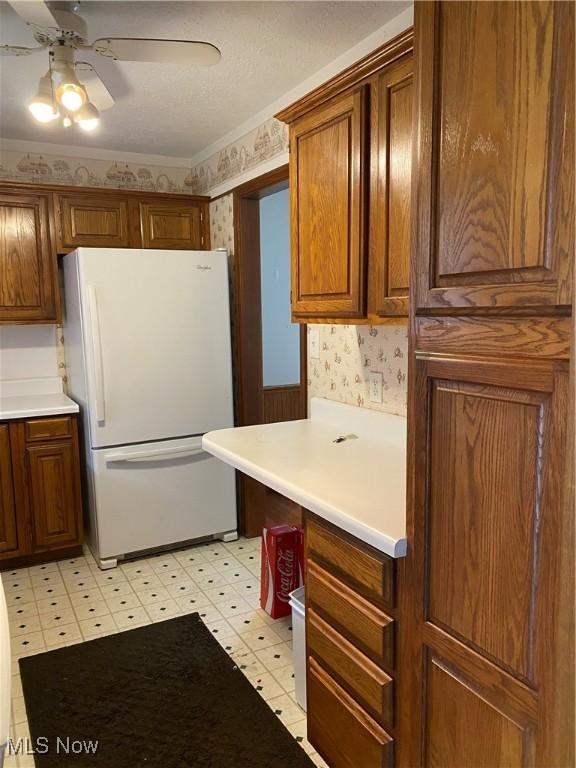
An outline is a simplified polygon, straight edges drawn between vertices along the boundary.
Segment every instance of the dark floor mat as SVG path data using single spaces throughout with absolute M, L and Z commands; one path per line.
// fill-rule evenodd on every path
M 93 768 L 310 768 L 314 765 L 196 614 L 192 614 L 49 652 L 20 659 L 20 668 L 32 740 L 38 747 L 35 756 L 37 768 Z M 72 753 L 73 742 L 99 741 L 96 754 Z

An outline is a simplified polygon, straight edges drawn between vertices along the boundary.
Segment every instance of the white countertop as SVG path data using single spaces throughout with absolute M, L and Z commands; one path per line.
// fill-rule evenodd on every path
M 406 500 L 406 418 L 313 398 L 310 419 L 213 431 L 203 436 L 203 449 L 289 498 L 391 557 L 400 557 L 406 554 L 405 504 Z M 357 438 L 335 443 L 337 436 L 355 434 Z
M 62 390 L 62 380 L 58 377 L 48 378 L 20 380 L 0 381 L 0 420 L 8 420 L 35 417 L 78 413 L 79 405 L 65 395 Z

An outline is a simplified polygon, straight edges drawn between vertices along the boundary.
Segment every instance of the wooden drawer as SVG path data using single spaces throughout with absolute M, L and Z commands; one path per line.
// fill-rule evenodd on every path
M 72 436 L 73 422 L 71 417 L 57 417 L 53 418 L 42 418 L 25 421 L 26 433 L 26 441 L 29 442 L 68 438 Z
M 385 730 L 373 720 L 313 658 L 308 658 L 309 668 L 307 694 L 308 706 L 308 739 L 332 768 L 383 768 L 393 766 L 393 740 Z
M 306 542 L 308 555 L 317 559 L 367 597 L 392 607 L 394 603 L 394 560 L 359 542 L 357 544 L 344 533 L 336 532 L 312 518 L 307 517 Z
M 374 659 L 384 664 L 387 668 L 392 669 L 394 660 L 394 620 L 326 571 L 313 561 L 308 560 L 307 581 L 307 603 L 312 609 L 317 608 L 326 620 L 333 624 L 355 644 L 357 644 Z
M 371 712 L 382 725 L 389 728 L 393 727 L 393 680 L 373 662 L 321 618 L 311 607 L 308 611 L 307 636 L 308 653 L 318 658 L 322 663 L 350 694 Z

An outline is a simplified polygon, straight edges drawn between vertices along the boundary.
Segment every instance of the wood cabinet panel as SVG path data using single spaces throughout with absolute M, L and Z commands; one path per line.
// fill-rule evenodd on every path
M 399 617 L 404 634 L 399 643 L 401 682 L 398 743 L 407 746 L 401 764 L 443 765 L 470 765 L 467 743 L 483 742 L 487 755 L 501 755 L 502 762 L 480 762 L 484 765 L 533 765 L 556 764 L 543 726 L 552 728 L 550 710 L 566 699 L 572 679 L 567 671 L 564 691 L 552 682 L 556 650 L 562 641 L 553 627 L 571 606 L 556 555 L 563 526 L 561 505 L 568 377 L 566 362 L 548 359 L 457 358 L 416 352 L 412 403 L 419 403 L 412 446 L 414 487 L 411 560 L 407 561 Z M 460 740 L 447 714 L 433 708 L 451 694 L 455 710 L 478 712 L 477 735 Z M 452 676 L 464 685 L 439 681 L 436 696 L 420 669 L 433 657 L 444 658 Z M 443 752 L 452 745 L 456 751 L 453 763 Z M 424 700 L 421 724 L 415 702 Z M 402 715 L 404 696 L 411 697 Z M 412 677 L 412 689 L 403 688 Z M 405 721 L 409 710 L 413 720 Z
M 548 417 L 549 395 L 524 390 L 434 379 L 431 383 L 429 407 L 430 424 L 428 522 L 428 620 L 446 628 L 516 676 L 533 681 L 534 606 L 538 527 L 538 512 L 541 507 L 542 438 Z M 506 557 L 494 556 L 506 551 Z
M 11 450 L 9 436 L 9 429 L 7 425 L 0 425 L 0 557 L 16 555 L 20 549 L 19 544 L 15 495 L 12 472 Z
M 425 719 L 426 727 L 426 766 L 433 768 L 459 768 L 477 766 L 498 766 L 502 768 L 519 768 L 526 765 L 526 747 L 528 735 L 524 728 L 491 704 L 463 680 L 447 668 L 437 659 L 430 657 L 427 664 L 426 709 Z
M 332 101 L 295 122 L 291 131 L 291 186 L 292 307 L 294 316 L 334 316 L 361 317 L 365 310 L 366 251 L 364 217 L 366 158 L 366 89 L 362 88 Z
M 308 739 L 332 768 L 382 768 L 393 765 L 393 740 L 388 733 L 366 714 L 362 708 L 311 658 L 309 664 L 307 693 L 308 709 Z
M 378 127 L 378 180 L 376 200 L 373 204 L 371 214 L 375 220 L 376 241 L 371 247 L 371 258 L 375 261 L 371 274 L 369 290 L 369 311 L 381 317 L 408 316 L 408 306 L 410 251 L 411 172 L 412 140 L 413 64 L 411 55 L 389 68 L 378 77 L 377 86 L 379 110 Z
M 427 3 L 419 10 L 422 33 L 419 60 L 418 168 L 416 210 L 416 311 L 449 308 L 514 308 L 525 312 L 528 307 L 570 304 L 572 259 L 564 256 L 573 252 L 574 204 L 573 43 L 574 8 L 571 3 L 535 2 Z M 487 61 L 486 50 L 495 51 Z
M 58 322 L 59 311 L 56 254 L 53 242 L 50 220 L 50 206 L 49 195 L 40 193 L 14 192 L 0 193 L 0 322 L 10 323 L 31 322 Z
M 333 530 L 328 524 L 318 521 L 309 514 L 306 519 L 306 540 L 308 554 L 335 572 L 337 576 L 347 582 L 355 589 L 370 599 L 392 606 L 394 605 L 394 564 L 391 558 L 373 550 L 367 545 L 360 546 L 343 532 Z
M 121 248 L 130 246 L 128 200 L 108 194 L 88 196 L 84 194 L 56 195 L 59 218 L 59 251 L 64 252 L 81 246 L 94 247 L 114 247 Z
M 393 668 L 394 660 L 394 620 L 388 616 L 319 566 L 313 560 L 308 560 L 307 569 L 307 599 L 310 606 L 316 608 L 321 615 L 326 617 L 346 636 L 362 649 L 373 659 L 389 669 Z
M 184 249 L 202 249 L 206 247 L 204 233 L 204 212 L 203 207 L 196 205 L 177 205 L 173 203 L 164 203 L 156 202 L 140 202 L 140 212 L 142 239 L 142 247 L 147 248 Z
M 393 679 L 389 676 L 321 618 L 311 607 L 308 612 L 306 636 L 308 652 L 337 679 L 344 688 L 367 709 L 371 711 L 372 715 L 385 727 L 390 728 L 394 725 Z
M 79 480 L 76 464 L 75 444 L 69 442 L 56 442 L 50 445 L 27 446 L 26 453 L 29 472 L 33 510 L 33 532 L 35 548 L 49 548 L 77 543 L 79 539 L 79 520 L 81 512 L 81 504 Z

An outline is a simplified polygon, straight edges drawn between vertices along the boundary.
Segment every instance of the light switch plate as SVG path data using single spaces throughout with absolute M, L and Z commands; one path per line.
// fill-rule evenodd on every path
M 320 359 L 320 336 L 318 328 L 310 328 L 308 332 L 308 349 L 309 357 L 313 359 Z
M 370 402 L 378 403 L 382 403 L 383 395 L 383 374 L 380 372 L 375 372 L 373 371 L 369 373 L 369 398 Z

